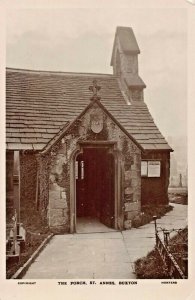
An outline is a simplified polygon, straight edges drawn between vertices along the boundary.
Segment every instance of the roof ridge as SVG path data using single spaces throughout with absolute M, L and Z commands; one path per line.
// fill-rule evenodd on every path
M 68 75 L 85 76 L 101 76 L 117 78 L 118 76 L 112 74 L 98 73 L 94 73 L 78 72 L 74 72 L 56 71 L 38 70 L 23 69 L 17 68 L 6 67 L 6 70 L 9 71 L 13 72 L 30 73 L 44 73 L 60 75 Z

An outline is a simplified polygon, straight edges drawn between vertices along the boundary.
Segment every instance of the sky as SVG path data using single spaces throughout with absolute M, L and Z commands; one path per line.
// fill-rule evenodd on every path
M 187 11 L 183 8 L 134 8 L 130 7 L 123 8 L 119 6 L 110 9 L 90 7 L 82 8 L 48 9 L 44 8 L 30 9 L 11 9 L 7 10 L 6 45 L 6 63 L 7 67 L 42 70 L 73 72 L 112 73 L 110 62 L 115 31 L 117 26 L 128 26 L 133 28 L 141 53 L 139 57 L 139 74 L 147 86 L 145 90 L 145 100 L 158 127 L 165 137 L 171 136 L 176 137 L 185 136 L 187 129 Z

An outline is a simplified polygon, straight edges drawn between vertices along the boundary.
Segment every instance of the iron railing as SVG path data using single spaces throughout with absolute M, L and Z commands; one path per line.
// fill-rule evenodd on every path
M 170 237 L 170 233 L 174 232 L 174 231 L 180 234 L 183 229 L 172 229 L 170 230 L 164 229 L 157 227 L 157 225 L 156 221 L 157 217 L 155 216 L 152 218 L 154 219 L 155 231 L 156 244 L 156 248 L 160 256 L 165 267 L 166 271 L 169 275 L 171 279 L 187 279 L 188 275 L 188 263 L 187 246 L 187 242 L 185 241 L 181 243 L 171 243 Z M 179 249 L 179 247 L 182 248 L 182 252 L 176 252 L 172 250 L 174 249 Z M 160 232 L 163 232 L 163 240 L 160 236 Z

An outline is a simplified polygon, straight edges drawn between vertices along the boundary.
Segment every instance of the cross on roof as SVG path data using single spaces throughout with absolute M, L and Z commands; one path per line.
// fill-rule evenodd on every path
M 91 100 L 95 100 L 96 99 L 100 100 L 100 96 L 99 98 L 97 94 L 98 92 L 101 88 L 101 87 L 97 85 L 97 80 L 93 80 L 93 85 L 89 86 L 89 90 L 93 92 L 93 96 L 92 96 Z

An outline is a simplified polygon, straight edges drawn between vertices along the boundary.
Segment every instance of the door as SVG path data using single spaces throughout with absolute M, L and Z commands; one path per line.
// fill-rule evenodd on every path
M 100 217 L 100 221 L 104 224 L 109 227 L 113 227 L 114 229 L 114 216 L 115 218 L 114 211 L 114 186 L 115 182 L 114 177 L 114 158 L 112 154 L 107 153 L 103 160 L 103 169 L 101 179 L 101 194 Z
M 88 217 L 97 218 L 104 224 L 109 227 L 114 227 L 114 160 L 113 156 L 108 152 L 109 148 L 84 148 L 83 153 L 77 157 L 76 166 L 77 170 L 76 171 L 77 175 L 76 184 L 76 197 L 77 217 Z

